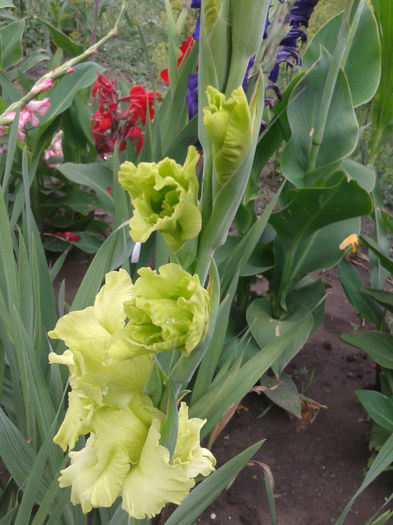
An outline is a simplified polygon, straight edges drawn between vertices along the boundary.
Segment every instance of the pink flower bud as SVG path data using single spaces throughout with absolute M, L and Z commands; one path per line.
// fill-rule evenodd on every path
M 38 101 L 39 100 L 33 100 L 28 103 L 25 107 L 25 109 L 31 112 L 42 116 L 45 115 L 50 107 L 49 97 L 47 97 L 42 100 Z
M 38 82 L 32 87 L 31 92 L 33 94 L 37 93 L 51 89 L 54 85 L 52 78 L 48 78 Z

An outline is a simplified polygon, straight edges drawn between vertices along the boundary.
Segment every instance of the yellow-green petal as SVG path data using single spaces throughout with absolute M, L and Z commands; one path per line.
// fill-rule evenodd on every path
M 123 482 L 129 470 L 129 463 L 127 453 L 121 449 L 116 449 L 108 461 L 104 468 L 98 465 L 98 459 L 95 447 L 95 436 L 91 435 L 87 441 L 85 446 L 82 450 L 70 453 L 71 461 L 71 465 L 62 471 L 59 480 L 60 487 L 66 487 L 71 486 L 71 501 L 74 505 L 81 504 L 82 510 L 85 513 L 89 512 L 93 507 L 110 507 L 120 494 Z
M 183 402 L 180 407 L 179 412 L 179 421 L 177 441 L 172 460 L 172 464 L 177 464 L 182 466 L 187 476 L 193 478 L 199 475 L 207 476 L 213 471 L 216 461 L 212 453 L 208 449 L 200 447 L 200 430 L 207 421 L 196 418 L 188 419 L 188 406 Z
M 90 425 L 93 408 L 91 400 L 80 392 L 72 391 L 68 395 L 68 408 L 64 419 L 56 435 L 54 436 L 53 441 L 61 447 L 65 451 L 74 447 L 79 435 L 87 434 L 91 429 Z
M 157 163 L 141 163 L 137 166 L 130 162 L 125 162 L 120 166 L 119 181 L 130 196 L 133 208 L 133 216 L 130 221 L 130 234 L 135 242 L 145 242 L 153 231 L 159 231 L 163 233 L 166 241 L 172 250 L 177 251 L 185 241 L 198 235 L 201 227 L 201 218 L 198 206 L 198 182 L 195 169 L 199 156 L 195 148 L 190 146 L 183 166 L 176 163 L 173 159 L 165 158 Z
M 125 270 L 121 269 L 118 271 L 112 271 L 105 275 L 105 284 L 101 289 L 95 299 L 94 306 L 95 315 L 98 321 L 109 333 L 113 334 L 124 325 L 124 309 L 123 305 L 125 301 L 129 300 L 132 292 L 132 282 L 130 277 Z
M 159 268 L 159 273 L 149 268 L 141 268 L 138 272 L 140 276 L 135 283 L 130 301 L 125 303 L 125 310 L 129 320 L 127 326 L 119 332 L 119 341 L 110 346 L 107 356 L 115 361 L 146 353 L 156 353 L 169 350 L 176 349 L 188 355 L 201 341 L 206 331 L 210 310 L 210 294 L 201 286 L 198 275 L 191 275 L 176 264 L 170 263 Z
M 92 428 L 96 438 L 95 445 L 98 461 L 98 466 L 104 468 L 114 451 L 119 448 L 127 452 L 128 459 L 130 463 L 134 463 L 138 462 L 150 425 L 145 423 L 135 414 L 131 408 L 127 407 L 120 409 L 106 408 L 102 408 L 96 411 L 92 423 Z
M 138 464 L 130 469 L 123 486 L 122 496 L 123 500 L 122 507 L 133 517 L 137 519 L 150 518 L 158 514 L 167 503 L 180 504 L 194 485 L 194 481 L 188 478 L 181 466 L 169 464 L 169 451 L 159 443 L 160 437 L 160 420 L 153 420 Z

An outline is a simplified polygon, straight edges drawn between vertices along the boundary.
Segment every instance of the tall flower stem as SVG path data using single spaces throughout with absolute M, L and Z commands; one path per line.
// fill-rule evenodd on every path
M 92 30 L 91 37 L 90 45 L 94 45 L 96 40 L 96 36 L 97 22 L 99 7 L 99 0 L 95 0 L 93 18 L 93 26 Z
M 346 55 L 346 50 L 351 34 L 351 13 L 355 0 L 347 0 L 345 4 L 342 21 L 337 38 L 337 43 L 327 75 L 322 96 L 318 121 L 314 131 L 308 165 L 306 171 L 311 171 L 315 168 L 320 148 L 324 134 L 328 115 L 332 102 L 334 92 L 340 68 Z
M 119 15 L 111 31 L 105 36 L 78 56 L 67 61 L 57 68 L 56 69 L 45 74 L 37 80 L 36 84 L 38 84 L 49 79 L 55 80 L 69 73 L 70 68 L 81 62 L 88 57 L 96 52 L 101 46 L 118 33 L 120 23 L 126 8 L 126 0 L 123 0 Z M 8 106 L 4 112 L 0 114 L 0 126 L 2 125 L 9 124 L 9 119 L 5 117 L 8 113 L 19 110 L 31 100 L 35 98 L 40 91 L 34 90 L 35 91 L 30 91 L 24 96 L 17 101 Z

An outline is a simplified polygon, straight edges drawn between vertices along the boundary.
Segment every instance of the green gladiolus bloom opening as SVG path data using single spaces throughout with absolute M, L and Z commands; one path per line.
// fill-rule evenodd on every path
M 134 208 L 133 215 L 130 221 L 130 235 L 135 242 L 145 242 L 154 231 L 160 231 L 168 245 L 173 251 L 177 251 L 186 240 L 196 237 L 201 229 L 201 216 L 198 206 L 198 182 L 195 170 L 199 155 L 194 147 L 190 147 L 184 165 L 177 164 L 174 160 L 166 158 L 157 163 L 149 163 L 143 162 L 136 166 L 130 162 L 125 162 L 120 166 L 119 177 L 119 182 L 129 194 Z
M 206 331 L 210 310 L 210 300 L 209 293 L 201 286 L 198 275 L 191 275 L 176 264 L 171 263 L 160 267 L 159 273 L 148 268 L 141 268 L 138 272 L 140 276 L 135 282 L 130 299 L 125 302 L 124 308 L 129 320 L 127 324 L 122 331 L 119 340 L 113 344 L 107 353 L 108 359 L 121 360 L 147 353 L 154 353 L 176 349 L 187 355 L 197 346 L 202 339 Z

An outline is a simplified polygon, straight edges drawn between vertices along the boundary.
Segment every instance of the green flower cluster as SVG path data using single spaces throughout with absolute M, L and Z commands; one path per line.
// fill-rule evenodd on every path
M 191 276 L 175 263 L 160 267 L 159 274 L 146 267 L 139 271 L 140 277 L 133 283 L 125 270 L 107 273 L 104 285 L 97 296 L 93 306 L 63 316 L 49 336 L 54 339 L 62 339 L 68 347 L 61 356 L 53 352 L 49 356 L 50 363 L 66 364 L 70 371 L 69 407 L 64 420 L 54 439 L 64 450 L 73 449 L 79 436 L 90 434 L 83 449 L 70 452 L 71 464 L 61 472 L 59 482 L 61 487 L 71 486 L 71 500 L 73 504 L 81 504 L 83 512 L 88 512 L 94 507 L 109 507 L 121 495 L 123 508 L 133 517 L 139 519 L 156 515 L 168 502 L 180 504 L 195 483 L 194 478 L 200 474 L 206 476 L 214 469 L 215 460 L 210 451 L 200 447 L 199 433 L 205 421 L 195 418 L 189 420 L 187 404 L 182 403 L 179 410 L 179 422 L 176 446 L 172 457 L 160 441 L 165 414 L 153 405 L 151 398 L 144 391 L 153 368 L 153 353 L 175 348 L 187 354 L 200 342 L 206 330 L 209 311 L 209 294 L 202 287 L 197 276 Z
M 119 182 L 129 194 L 134 211 L 130 223 L 130 235 L 135 242 L 145 242 L 153 231 L 160 231 L 168 245 L 173 251 L 177 251 L 186 240 L 196 237 L 201 229 L 201 216 L 198 206 L 198 180 L 196 174 L 196 166 L 199 156 L 195 148 L 191 146 L 188 150 L 187 157 L 183 166 L 179 165 L 172 159 L 166 158 L 157 163 L 140 162 L 137 167 L 131 162 L 127 161 L 120 165 Z

